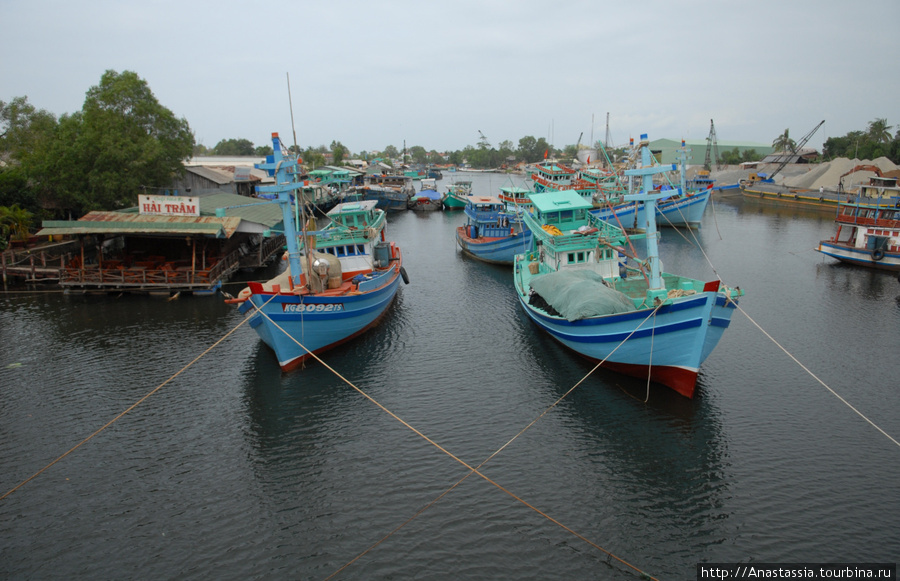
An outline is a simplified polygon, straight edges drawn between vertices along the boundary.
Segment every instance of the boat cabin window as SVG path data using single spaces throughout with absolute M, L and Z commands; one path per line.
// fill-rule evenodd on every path
M 585 263 L 586 259 L 586 253 L 582 251 L 577 252 L 572 252 L 568 253 L 567 259 L 569 264 Z

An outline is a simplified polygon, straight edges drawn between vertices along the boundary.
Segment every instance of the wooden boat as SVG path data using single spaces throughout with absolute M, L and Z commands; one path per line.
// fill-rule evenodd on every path
M 527 208 L 531 206 L 530 194 L 535 193 L 533 190 L 516 186 L 511 185 L 500 187 L 499 199 L 505 203 L 508 210 L 515 211 L 520 209 Z
M 454 210 L 465 208 L 467 197 L 472 194 L 472 181 L 458 181 L 448 185 L 448 190 L 442 197 L 442 204 L 445 209 Z
M 514 257 L 514 285 L 520 304 L 534 323 L 568 348 L 615 371 L 661 383 L 688 397 L 693 396 L 700 367 L 719 341 L 743 292 L 738 288 L 730 289 L 717 280 L 707 282 L 660 271 L 655 204 L 667 194 L 654 190 L 652 176 L 669 168 L 652 166 L 647 136 L 641 135 L 642 166 L 624 173 L 642 179 L 641 192 L 627 196 L 627 201 L 637 201 L 647 206 L 644 234 L 629 238 L 623 230 L 590 214 L 591 205 L 573 191 L 549 191 L 532 195 L 533 210 L 522 215 L 533 236 L 532 250 Z M 646 244 L 646 259 L 641 260 L 627 250 L 631 239 L 644 239 Z
M 357 186 L 348 190 L 351 194 L 358 194 L 364 200 L 375 200 L 378 208 L 388 211 L 404 211 L 408 209 L 410 198 L 416 193 L 412 178 L 408 176 L 387 174 L 371 174 L 365 176 L 363 185 Z
M 531 232 L 525 228 L 520 215 L 506 210 L 503 202 L 498 197 L 473 195 L 468 197 L 465 213 L 467 217 L 466 225 L 458 227 L 456 231 L 457 243 L 464 253 L 482 261 L 499 264 L 513 264 L 515 255 L 527 251 L 531 246 Z
M 713 190 L 714 180 L 702 178 L 686 179 L 686 171 L 687 149 L 683 140 L 679 157 L 681 163 L 660 166 L 660 172 L 680 171 L 680 189 L 666 183 L 654 188 L 665 195 L 658 199 L 655 206 L 657 224 L 665 226 L 699 228 Z M 626 200 L 627 192 L 621 180 L 614 180 L 607 178 L 598 189 L 593 201 L 597 208 L 591 212 L 601 220 L 611 222 L 620 227 L 631 230 L 639 230 L 647 220 L 643 213 L 647 206 L 636 201 L 631 203 Z
M 420 191 L 409 200 L 409 209 L 416 211 L 432 211 L 441 210 L 442 206 L 442 196 L 436 191 L 436 180 L 432 178 L 425 178 L 421 180 L 421 186 Z
M 297 167 L 297 158 L 285 154 L 277 133 L 273 137 L 274 162 L 255 165 L 274 173 L 276 186 L 257 186 L 258 191 L 275 194 L 284 218 L 288 266 L 284 273 L 265 283 L 252 282 L 236 297 L 225 302 L 238 304 L 241 312 L 250 316 L 249 323 L 264 343 L 274 351 L 281 369 L 287 371 L 297 368 L 313 353 L 318 354 L 360 335 L 379 321 L 393 301 L 401 280 L 408 282 L 399 246 L 385 239 L 386 214 L 374 200 L 340 203 L 327 213 L 329 223 L 319 230 L 311 219 L 301 228 L 303 222 L 292 209 L 291 196 L 303 184 L 292 179 Z
M 832 238 L 821 241 L 816 250 L 826 255 L 844 262 L 885 270 L 900 271 L 900 188 L 896 187 L 897 178 L 876 177 L 871 179 L 870 184 L 860 186 L 855 198 L 839 203 L 836 220 L 837 230 Z

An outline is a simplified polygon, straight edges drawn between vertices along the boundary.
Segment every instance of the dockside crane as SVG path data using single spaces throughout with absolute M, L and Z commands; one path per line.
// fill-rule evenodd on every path
M 704 168 L 705 170 L 710 171 L 713 160 L 715 162 L 717 171 L 719 168 L 719 157 L 716 134 L 713 120 L 711 118 L 711 123 L 710 132 L 707 138 L 707 144 Z
M 791 147 L 791 153 L 785 153 L 779 164 L 767 177 L 771 179 L 786 166 L 797 153 L 811 138 L 820 127 L 824 124 L 825 120 L 823 120 L 817 125 L 798 142 L 795 146 Z

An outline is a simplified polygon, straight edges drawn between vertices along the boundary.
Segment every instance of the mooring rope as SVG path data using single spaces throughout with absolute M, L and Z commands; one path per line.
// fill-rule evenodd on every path
M 245 318 L 194 359 L 159 385 L 101 427 L 73 447 L 51 462 L 13 488 L 0 496 L 1 501 L 69 455 L 108 428 L 139 405 L 187 370 L 221 343 L 250 319 Z
M 757 323 L 748 313 L 741 308 L 739 304 L 735 303 L 736 306 L 749 321 L 755 326 L 770 340 L 809 375 L 839 400 L 897 446 L 900 447 L 900 442 L 889 434 L 839 394 L 809 369 Z
M 330 366 L 269 317 L 262 309 L 254 305 L 255 311 L 268 320 L 271 324 L 342 381 L 404 426 L 433 446 L 469 470 L 467 474 L 452 486 L 364 551 L 356 556 L 326 578 L 326 581 L 332 578 L 388 539 L 457 487 L 471 475 L 475 474 L 524 505 L 571 534 L 638 573 L 644 578 L 659 581 L 637 567 L 587 538 L 534 506 L 482 473 L 478 470 L 496 456 L 559 404 L 591 375 L 661 308 L 661 303 L 626 337 L 601 361 L 565 393 L 518 433 L 481 463 L 474 467 L 458 457 L 397 415 Z
M 816 375 L 806 366 L 801 362 L 755 321 L 735 300 L 734 303 L 737 309 L 772 342 L 810 376 L 855 413 L 899 447 L 900 447 L 900 442 L 875 423 L 858 409 L 854 406 Z M 703 255 L 715 275 L 721 280 L 721 277 L 709 257 L 698 242 L 697 246 Z M 789 253 L 795 255 L 797 253 Z

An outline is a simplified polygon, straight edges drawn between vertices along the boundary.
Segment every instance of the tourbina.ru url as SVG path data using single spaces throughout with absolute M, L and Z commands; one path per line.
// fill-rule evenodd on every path
M 805 563 L 783 564 L 762 563 L 756 564 L 712 563 L 697 564 L 697 580 L 753 579 L 768 579 L 861 580 L 865 579 L 896 580 L 896 563 Z

